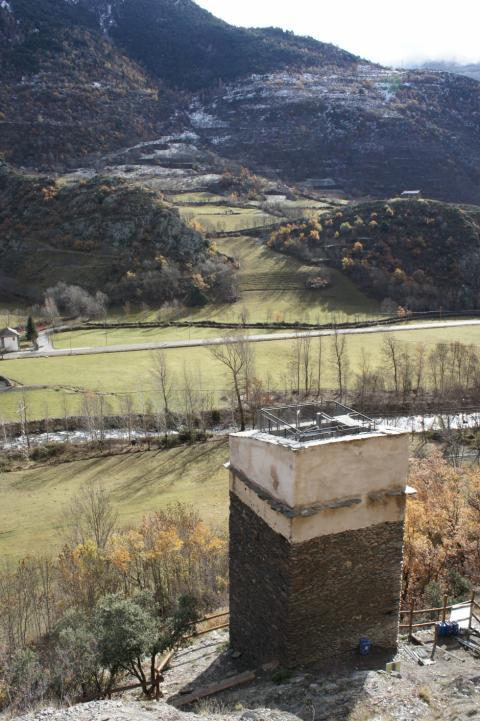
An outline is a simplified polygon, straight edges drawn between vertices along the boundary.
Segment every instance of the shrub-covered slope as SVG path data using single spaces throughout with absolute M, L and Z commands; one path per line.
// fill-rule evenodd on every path
M 94 157 L 113 149 L 152 137 L 157 133 L 159 125 L 171 111 L 167 93 L 159 89 L 158 83 L 150 79 L 141 67 L 117 49 L 100 31 L 93 16 L 76 5 L 69 5 L 63 0 L 12 0 L 12 3 L 0 3 L 0 153 L 13 163 L 42 168 L 66 167 L 92 161 Z
M 397 200 L 358 203 L 309 222 L 287 225 L 272 234 L 268 242 L 271 247 L 306 259 L 323 255 L 340 267 L 365 291 L 380 300 L 390 300 L 414 310 L 441 309 L 464 309 L 480 307 L 480 208 L 472 206 L 461 206 L 428 200 Z
M 218 19 L 189 0 L 4 0 L 0 5 L 0 61 L 3 81 L 0 90 L 0 151 L 17 164 L 47 168 L 87 164 L 108 150 L 173 133 L 195 132 L 197 145 L 269 176 L 319 189 L 333 186 L 354 195 L 385 196 L 410 188 L 420 188 L 429 196 L 451 201 L 480 203 L 480 83 L 460 75 L 430 71 L 394 71 L 369 63 L 330 45 L 274 29 L 238 29 Z
M 78 0 L 78 6 L 93 13 L 99 25 L 128 56 L 140 61 L 152 74 L 165 80 L 170 86 L 192 90 L 206 87 L 254 73 L 261 73 L 287 67 L 321 66 L 333 62 L 346 67 L 356 60 L 354 56 L 333 46 L 276 29 L 248 29 L 235 27 L 217 18 L 191 0 Z
M 42 291 L 60 281 L 79 285 L 91 291 L 101 290 L 106 292 L 115 303 L 133 300 L 156 304 L 176 298 L 192 304 L 203 302 L 207 297 L 232 299 L 231 267 L 224 257 L 217 254 L 204 237 L 182 221 L 177 211 L 165 205 L 151 192 L 116 179 L 102 178 L 63 188 L 45 177 L 26 176 L 15 172 L 4 165 L 0 170 L 0 300 L 24 296 L 40 298 Z

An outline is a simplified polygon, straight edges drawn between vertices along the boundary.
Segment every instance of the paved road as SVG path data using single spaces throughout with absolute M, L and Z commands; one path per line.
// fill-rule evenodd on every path
M 38 351 L 24 351 L 16 353 L 9 353 L 4 359 L 32 359 L 37 358 L 88 355 L 153 350 L 210 346 L 239 342 L 233 335 L 213 338 L 129 344 L 98 346 L 68 349 L 54 349 L 45 346 Z M 337 330 L 338 335 L 351 335 L 375 333 L 389 333 L 402 331 L 423 330 L 475 326 L 480 326 L 480 319 L 415 323 L 402 323 L 386 326 L 381 325 L 357 328 L 341 329 Z M 328 330 L 318 330 L 249 335 L 248 337 L 251 342 L 262 342 L 294 339 L 300 337 L 334 336 L 335 330 Z

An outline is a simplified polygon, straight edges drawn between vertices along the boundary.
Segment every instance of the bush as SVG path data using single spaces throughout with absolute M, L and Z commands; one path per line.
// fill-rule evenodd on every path
M 46 444 L 44 445 L 37 446 L 31 451 L 30 456 L 31 460 L 38 461 L 47 460 L 62 454 L 65 450 L 61 444 Z
M 30 648 L 23 648 L 14 652 L 12 656 L 4 661 L 6 671 L 3 682 L 5 686 L 4 692 L 8 699 L 9 705 L 20 711 L 26 710 L 44 698 L 49 683 L 48 671 L 41 666 L 38 654 Z
M 108 303 L 108 296 L 99 290 L 94 296 L 80 286 L 72 285 L 68 285 L 63 282 L 59 282 L 53 287 L 47 289 L 45 296 L 45 308 L 50 307 L 53 303 L 62 315 L 77 316 L 88 316 L 97 317 L 105 313 Z
M 141 664 L 140 660 L 156 647 L 157 637 L 156 623 L 151 613 L 143 607 L 132 600 L 122 598 L 116 595 L 110 595 L 103 598 L 96 609 L 93 623 L 98 644 L 99 662 L 110 671 L 110 684 L 111 688 L 120 670 L 132 672 L 143 682 Z M 148 692 L 145 683 L 144 692 Z
M 187 295 L 186 301 L 186 305 L 190 307 L 201 307 L 205 306 L 208 302 L 208 298 L 204 292 L 196 286 L 192 286 Z
M 456 570 L 454 569 L 448 573 L 448 581 L 451 595 L 454 601 L 461 601 L 466 600 L 471 589 L 471 583 Z
M 441 586 L 438 582 L 434 581 L 430 581 L 425 588 L 424 596 L 425 600 L 426 607 L 431 608 L 437 608 L 443 606 L 443 600 L 444 592 Z

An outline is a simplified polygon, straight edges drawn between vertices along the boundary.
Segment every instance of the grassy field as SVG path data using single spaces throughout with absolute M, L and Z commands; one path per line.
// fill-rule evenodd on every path
M 258 208 L 237 208 L 208 204 L 205 206 L 183 206 L 179 207 L 180 213 L 183 219 L 187 221 L 193 221 L 200 224 L 207 232 L 240 232 L 245 229 L 256 228 L 261 228 L 279 222 L 279 218 L 269 214 Z
M 378 316 L 378 305 L 361 293 L 347 277 L 332 268 L 328 270 L 332 282 L 330 287 L 323 290 L 309 290 L 305 288 L 306 280 L 326 271 L 316 266 L 310 266 L 271 250 L 257 239 L 243 236 L 217 239 L 219 250 L 238 260 L 239 301 L 232 304 L 209 304 L 203 307 L 186 309 L 174 317 L 178 319 L 207 320 L 238 322 L 246 310 L 250 322 L 282 321 L 329 322 L 334 318 L 339 322 L 349 320 L 372 318 Z M 58 347 L 75 347 L 129 342 L 133 343 L 159 339 L 163 340 L 205 337 L 219 334 L 205 329 L 199 333 L 193 329 L 149 329 L 145 331 L 135 329 L 128 332 L 108 331 L 106 340 L 98 335 L 98 341 L 87 342 L 84 332 L 58 336 L 55 341 Z M 145 311 L 141 314 L 113 315 L 115 320 L 142 320 L 168 319 L 159 311 Z
M 109 394 L 107 400 L 113 411 L 119 408 L 119 398 L 128 393 L 135 399 L 137 409 L 141 408 L 146 399 L 157 400 L 159 396 L 152 372 L 154 351 L 135 352 L 52 358 L 36 358 L 25 360 L 6 360 L 1 363 L 1 373 L 25 385 L 39 387 L 26 393 L 31 418 L 43 417 L 47 411 L 50 416 L 63 416 L 65 400 L 69 414 L 77 414 L 81 411 L 82 390 L 90 389 Z M 184 386 L 184 368 L 192 376 L 195 389 L 213 394 L 216 402 L 225 404 L 225 394 L 231 385 L 225 368 L 211 355 L 207 347 L 166 350 L 169 367 L 174 379 L 174 385 L 179 394 Z M 271 387 L 285 387 L 287 383 L 288 363 L 293 353 L 295 341 L 273 341 L 254 343 L 257 377 L 267 380 Z M 458 341 L 469 344 L 480 345 L 480 326 L 452 328 L 404 331 L 393 334 L 401 341 L 412 345 L 423 344 L 429 349 L 436 343 Z M 383 333 L 348 336 L 347 346 L 350 363 L 350 384 L 360 367 L 363 350 L 367 353 L 373 368 L 381 362 Z M 335 387 L 334 367 L 331 361 L 332 338 L 324 338 L 322 342 L 323 358 L 322 386 Z M 21 393 L 16 391 L 0 392 L 0 418 L 15 419 Z M 317 353 L 318 339 L 312 339 L 313 354 Z
M 74 496 L 91 480 L 100 481 L 110 494 L 113 503 L 119 514 L 120 526 L 137 522 L 145 513 L 159 509 L 173 502 L 181 501 L 193 505 L 208 524 L 226 530 L 228 494 L 228 476 L 222 464 L 228 459 L 228 442 L 223 439 L 202 444 L 175 448 L 166 451 L 146 452 L 71 462 L 53 466 L 36 467 L 28 470 L 0 474 L 0 558 L 17 560 L 30 554 L 51 554 L 60 548 L 65 514 Z
M 2 303 L 0 306 L 0 328 L 7 326 L 15 327 L 25 324 L 30 311 L 27 307 L 23 308 L 15 304 L 8 304 Z
M 218 249 L 239 260 L 239 302 L 226 305 L 213 305 L 182 311 L 182 318 L 238 321 L 245 311 L 250 321 L 296 321 L 325 322 L 372 318 L 378 314 L 378 305 L 367 298 L 341 273 L 329 270 L 332 280 L 331 287 L 320 291 L 306 290 L 305 279 L 324 271 L 270 250 L 259 239 L 240 236 L 217 239 Z M 128 353 L 58 358 L 38 358 L 15 361 L 4 360 L 0 366 L 0 373 L 27 387 L 28 415 L 33 418 L 64 415 L 65 409 L 71 414 L 80 414 L 84 390 L 106 393 L 112 412 L 118 411 L 121 396 L 130 393 L 140 411 L 147 398 L 156 401 L 158 395 L 152 373 L 153 359 L 151 350 Z M 215 403 L 224 403 L 229 381 L 226 371 L 212 356 L 207 348 L 173 349 L 166 351 L 178 396 L 184 386 L 184 370 L 193 375 L 196 389 L 214 394 Z M 216 329 L 167 328 L 163 329 L 102 330 L 61 334 L 54 339 L 56 347 L 68 348 L 219 336 L 221 332 Z M 266 380 L 274 387 L 287 387 L 288 362 L 294 347 L 294 341 L 273 341 L 255 344 L 257 377 Z M 466 343 L 480 343 L 480 328 L 457 328 L 402 332 L 397 335 L 402 342 L 433 344 L 437 342 L 457 340 Z M 374 366 L 379 362 L 383 340 L 381 334 L 350 336 L 348 342 L 352 379 L 359 368 L 363 349 L 368 352 Z M 0 418 L 13 419 L 18 416 L 18 405 L 21 395 L 17 390 L 0 394 Z M 330 359 L 331 339 L 324 339 L 322 385 L 326 388 L 335 384 L 334 369 Z M 226 208 L 218 205 L 206 205 L 200 208 L 203 216 L 218 222 Z M 224 217 L 250 219 L 257 211 L 252 208 Z M 153 319 L 160 314 L 156 310 L 144 310 L 140 315 L 145 319 Z M 126 316 L 129 320 L 139 316 L 132 313 Z M 317 348 L 319 340 L 313 340 L 313 347 Z

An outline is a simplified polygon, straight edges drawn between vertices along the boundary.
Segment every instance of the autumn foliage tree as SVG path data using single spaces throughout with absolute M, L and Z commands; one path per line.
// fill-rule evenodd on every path
M 17 566 L 0 571 L 0 707 L 13 703 L 19 708 L 47 697 L 67 701 L 104 696 L 125 675 L 135 676 L 146 695 L 154 689 L 157 654 L 181 641 L 189 624 L 197 618 L 197 614 L 224 605 L 227 585 L 227 559 L 225 538 L 207 527 L 192 508 L 179 503 L 147 516 L 137 525 L 123 528 L 116 527 L 116 518 L 104 489 L 93 484 L 72 504 L 77 513 L 76 524 L 71 523 L 64 546 L 56 559 L 27 558 Z M 21 685 L 29 669 L 43 680 L 26 693 Z M 25 670 L 19 676 L 8 672 L 17 665 Z
M 463 466 L 453 467 L 436 451 L 430 457 L 412 462 L 409 484 L 417 490 L 417 497 L 409 501 L 406 522 L 403 580 L 403 601 L 408 602 L 413 600 L 428 603 L 429 590 L 433 584 L 454 599 L 463 596 L 470 586 L 480 582 L 480 468 Z

